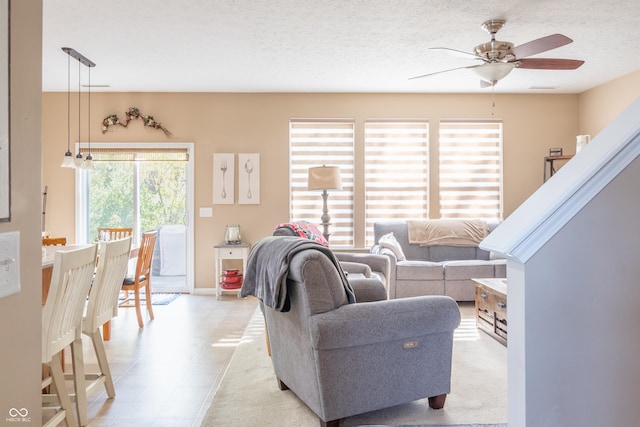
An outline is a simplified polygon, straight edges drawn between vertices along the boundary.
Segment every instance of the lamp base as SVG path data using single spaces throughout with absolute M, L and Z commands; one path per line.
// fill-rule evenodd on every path
M 323 190 L 322 196 L 323 200 L 323 213 L 321 217 L 321 224 L 323 227 L 323 235 L 328 242 L 330 237 L 329 228 L 330 224 L 331 226 L 330 220 L 331 218 L 328 212 L 327 202 L 328 194 L 327 190 Z

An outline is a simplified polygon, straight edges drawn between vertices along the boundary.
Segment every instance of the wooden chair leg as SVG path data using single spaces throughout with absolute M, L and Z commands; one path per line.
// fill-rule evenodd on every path
M 154 315 L 152 307 L 152 298 L 150 282 L 150 278 L 147 278 L 145 286 L 145 292 L 147 301 L 146 303 L 146 307 L 149 314 L 150 319 L 152 320 L 154 319 Z
M 78 420 L 80 426 L 85 426 L 88 424 L 87 413 L 87 395 L 85 379 L 84 361 L 82 343 L 82 339 L 75 339 L 71 346 L 72 358 L 73 374 L 76 404 Z
M 94 331 L 90 336 L 96 355 L 98 363 L 99 369 L 100 374 L 104 377 L 104 384 L 109 398 L 115 397 L 115 389 L 112 378 L 104 346 L 104 344 L 99 331 Z
M 71 400 L 66 388 L 64 375 L 61 364 L 60 353 L 54 355 L 49 367 L 51 372 L 52 381 L 62 409 L 64 409 L 66 422 L 68 426 L 73 426 L 77 425 L 73 412 L 73 408 Z
M 111 332 L 111 321 L 107 321 L 107 322 L 103 324 L 102 329 L 102 336 L 104 341 L 110 340 Z
M 443 408 L 444 406 L 447 395 L 445 394 L 441 394 L 441 395 L 430 397 L 428 399 L 430 408 L 438 410 Z
M 270 358 L 271 356 L 271 351 L 269 339 L 268 331 L 265 325 L 265 338 L 268 355 Z
M 140 293 L 138 288 L 137 287 L 134 291 L 135 302 L 135 306 L 139 328 L 143 328 L 144 326 L 141 310 Z M 146 301 L 149 305 L 152 301 Z

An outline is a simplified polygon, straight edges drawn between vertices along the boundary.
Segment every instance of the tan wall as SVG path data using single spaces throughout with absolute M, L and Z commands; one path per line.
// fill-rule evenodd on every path
M 0 410 L 0 425 L 19 425 L 7 420 L 11 408 L 27 408 L 31 422 L 27 425 L 37 425 L 40 421 L 40 399 L 39 390 L 41 381 L 40 356 L 41 330 L 41 245 L 40 241 L 41 125 L 41 78 L 42 0 L 11 1 L 11 35 L 10 138 L 12 217 L 11 222 L 0 222 L 0 232 L 20 231 L 20 269 L 21 289 L 19 293 L 0 299 Z
M 354 118 L 356 123 L 356 152 L 363 153 L 363 123 L 366 118 L 427 118 L 431 120 L 431 152 L 437 153 L 437 120 L 445 118 L 490 118 L 492 113 L 504 121 L 504 184 L 505 216 L 511 212 L 543 182 L 543 159 L 550 147 L 562 147 L 568 153 L 575 151 L 575 136 L 578 131 L 578 95 L 495 95 L 496 106 L 493 113 L 491 94 L 473 95 L 377 94 L 236 94 L 196 93 L 92 93 L 92 141 L 120 142 L 147 141 L 195 142 L 195 288 L 212 287 L 214 282 L 212 245 L 223 240 L 224 226 L 229 223 L 240 223 L 244 240 L 254 242 L 271 233 L 276 223 L 288 220 L 288 122 L 290 118 Z M 47 229 L 55 235 L 64 235 L 74 242 L 74 171 L 59 167 L 67 142 L 66 93 L 45 93 L 43 97 L 43 185 L 48 184 Z M 212 206 L 212 157 L 214 152 L 259 153 L 261 157 L 261 205 L 213 205 L 213 218 L 197 218 L 198 207 Z M 143 115 L 152 115 L 173 133 L 167 138 L 162 131 L 143 127 L 142 121 L 132 121 L 128 128 L 111 127 L 104 135 L 98 127 L 104 117 L 116 113 L 123 119 L 125 111 L 132 106 L 138 107 Z M 437 200 L 437 164 L 432 163 L 431 184 L 434 189 L 430 196 L 433 201 Z M 356 188 L 362 185 L 362 164 L 356 164 Z M 362 220 L 363 200 L 356 200 L 356 214 Z M 77 122 L 72 120 L 72 144 L 77 140 Z M 364 237 L 360 231 L 356 236 L 356 246 L 362 247 Z M 430 214 L 439 217 L 437 205 Z M 72 118 L 77 117 L 77 110 L 72 110 Z
M 592 138 L 594 137 L 640 95 L 640 69 L 638 71 L 628 74 L 590 90 L 586 91 L 579 95 L 579 121 L 581 134 L 590 134 Z

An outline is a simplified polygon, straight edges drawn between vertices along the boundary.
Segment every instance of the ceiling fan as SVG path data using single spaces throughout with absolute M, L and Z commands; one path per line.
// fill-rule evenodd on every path
M 475 46 L 472 53 L 442 47 L 430 48 L 430 50 L 441 50 L 459 57 L 480 61 L 480 64 L 461 67 L 416 76 L 409 79 L 417 79 L 461 69 L 472 69 L 480 78 L 482 87 L 494 86 L 500 80 L 505 77 L 515 68 L 549 70 L 575 70 L 585 62 L 581 60 L 548 58 L 528 58 L 531 56 L 557 48 L 573 42 L 573 40 L 561 34 L 555 34 L 540 38 L 514 47 L 513 43 L 495 40 L 495 34 L 505 25 L 506 21 L 501 19 L 493 19 L 484 22 L 481 27 L 491 35 L 491 41 Z

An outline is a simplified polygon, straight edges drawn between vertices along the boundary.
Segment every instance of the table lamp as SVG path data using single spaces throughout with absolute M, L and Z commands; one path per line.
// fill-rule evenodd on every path
M 318 190 L 322 190 L 323 208 L 323 213 L 321 217 L 321 224 L 323 227 L 323 234 L 328 242 L 330 233 L 329 234 L 330 217 L 327 206 L 328 190 L 342 190 L 340 168 L 336 166 L 324 166 L 309 168 L 308 175 L 308 191 Z

